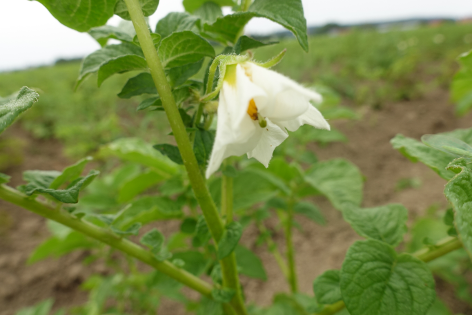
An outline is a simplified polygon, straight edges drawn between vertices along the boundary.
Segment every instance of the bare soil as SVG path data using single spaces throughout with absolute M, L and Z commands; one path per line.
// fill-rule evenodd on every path
M 358 166 L 365 177 L 364 206 L 377 206 L 395 202 L 404 204 L 409 210 L 410 219 L 423 215 L 428 207 L 434 204 L 446 207 L 446 200 L 442 193 L 445 181 L 424 165 L 412 163 L 391 147 L 390 140 L 398 133 L 418 139 L 424 134 L 441 132 L 470 127 L 471 115 L 461 118 L 455 117 L 446 91 L 438 90 L 428 94 L 427 99 L 390 104 L 380 110 L 361 108 L 362 119 L 355 121 L 337 121 L 332 124 L 348 136 L 349 143 L 337 143 L 324 147 L 310 145 L 307 149 L 314 150 L 321 160 L 342 157 L 348 159 Z M 50 259 L 28 266 L 26 261 L 31 251 L 49 235 L 43 218 L 16 207 L 0 201 L 0 315 L 14 315 L 20 308 L 32 305 L 47 298 L 55 298 L 55 307 L 77 305 L 86 301 L 86 293 L 80 290 L 80 285 L 91 273 L 106 272 L 100 263 L 85 267 L 81 262 L 86 253 L 78 251 L 59 259 Z M 343 220 L 340 212 L 335 210 L 326 199 L 317 196 L 315 201 L 329 222 L 325 227 L 304 220 L 300 220 L 304 232 L 297 231 L 294 236 L 299 284 L 302 292 L 311 293 L 313 279 L 327 269 L 340 268 L 347 249 L 352 243 L 360 238 Z M 23 165 L 4 171 L 13 177 L 11 182 L 13 186 L 20 184 L 22 171 L 28 169 L 60 169 L 71 163 L 61 153 L 61 144 L 54 140 L 40 141 L 32 138 L 18 127 L 14 127 L 2 136 L 25 141 Z M 269 281 L 260 281 L 243 277 L 242 281 L 249 301 L 264 305 L 270 304 L 274 292 L 288 292 L 288 286 L 279 271 L 274 259 L 264 246 L 258 247 L 251 245 L 257 234 L 255 227 L 248 227 L 242 241 L 253 248 L 262 259 L 268 274 Z M 456 313 L 472 314 L 472 309 L 462 302 L 456 300 L 450 286 L 442 281 L 437 280 L 437 292 Z M 398 181 L 404 178 L 419 178 L 423 184 L 419 187 L 397 191 L 395 187 Z M 171 301 L 162 304 L 159 314 L 185 314 L 180 306 Z M 283 236 L 276 234 L 277 239 L 283 246 Z M 276 219 L 268 223 L 275 228 Z

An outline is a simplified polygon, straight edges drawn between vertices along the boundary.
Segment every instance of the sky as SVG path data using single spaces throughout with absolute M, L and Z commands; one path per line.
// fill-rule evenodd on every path
M 50 64 L 59 58 L 67 58 L 82 57 L 98 49 L 99 45 L 86 33 L 79 33 L 64 26 L 54 19 L 50 14 L 39 2 L 24 0 L 0 0 L 0 72 L 20 69 L 39 65 Z M 332 22 L 344 24 L 385 21 L 417 17 L 444 17 L 459 18 L 472 16 L 472 1 L 467 0 L 330 0 L 302 0 L 308 26 L 321 25 Z M 150 17 L 150 24 L 154 27 L 158 20 L 173 11 L 183 11 L 182 0 L 160 0 L 159 8 L 155 14 Z M 284 29 L 273 22 L 259 18 L 250 21 L 246 29 L 246 34 L 262 34 Z M 121 19 L 115 16 L 108 23 L 116 26 Z

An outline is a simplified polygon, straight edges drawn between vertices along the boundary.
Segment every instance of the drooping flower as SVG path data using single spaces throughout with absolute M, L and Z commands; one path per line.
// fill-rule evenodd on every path
M 281 144 L 288 136 L 288 131 L 296 131 L 300 126 L 307 124 L 320 129 L 330 129 L 329 125 L 322 115 L 309 101 L 321 102 L 321 95 L 304 87 L 280 74 L 247 61 L 242 63 L 227 66 L 223 84 L 220 91 L 219 102 L 217 114 L 217 124 L 216 137 L 206 173 L 207 178 L 217 170 L 225 158 L 232 156 L 239 156 L 245 154 L 250 158 L 254 158 L 267 167 L 277 146 Z

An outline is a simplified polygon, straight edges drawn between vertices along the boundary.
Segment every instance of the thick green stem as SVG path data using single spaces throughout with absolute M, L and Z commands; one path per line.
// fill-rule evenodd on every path
M 126 239 L 120 237 L 114 234 L 110 230 L 103 229 L 85 221 L 78 219 L 67 213 L 59 211 L 53 207 L 41 201 L 31 199 L 22 193 L 6 185 L 0 185 L 0 198 L 44 217 L 62 224 L 110 246 L 155 268 L 156 269 L 204 295 L 210 297 L 213 287 L 209 284 L 184 270 L 179 268 L 167 261 L 160 262 L 153 257 L 151 253 L 138 245 Z
M 428 262 L 441 257 L 455 250 L 462 248 L 463 246 L 461 242 L 458 238 L 452 237 L 446 237 L 435 244 L 435 246 L 422 249 L 412 254 L 415 257 L 425 262 Z M 340 301 L 332 305 L 328 305 L 320 312 L 312 315 L 332 315 L 344 309 L 345 305 L 342 301 Z
M 295 203 L 291 197 L 288 204 L 287 216 L 285 224 L 286 253 L 287 257 L 289 273 L 289 282 L 292 294 L 298 292 L 298 284 L 296 270 L 294 249 L 292 236 L 293 222 L 294 212 L 293 208 Z
M 210 194 L 197 162 L 192 146 L 173 96 L 170 85 L 167 80 L 164 70 L 154 45 L 140 5 L 139 0 L 125 0 L 133 24 L 142 49 L 158 92 L 160 96 L 185 166 L 196 198 L 202 210 L 204 216 L 213 238 L 216 244 L 220 240 L 224 230 L 223 222 L 218 212 L 215 204 Z M 223 278 L 229 283 L 239 283 L 236 263 L 233 254 L 222 260 Z M 236 294 L 231 303 L 235 311 L 239 314 L 243 315 L 247 313 L 242 297 Z
M 241 9 L 242 12 L 247 11 L 252 2 L 252 0 L 242 0 Z
M 222 214 L 226 219 L 226 224 L 227 224 L 233 221 L 233 178 L 222 174 L 222 189 L 221 204 Z M 223 164 L 224 167 L 230 164 L 227 158 Z

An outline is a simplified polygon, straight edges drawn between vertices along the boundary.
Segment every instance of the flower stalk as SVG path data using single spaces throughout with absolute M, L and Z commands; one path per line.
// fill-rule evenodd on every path
M 125 0 L 126 4 L 138 38 L 157 90 L 161 98 L 163 106 L 169 121 L 186 169 L 197 200 L 200 206 L 212 236 L 216 244 L 221 239 L 224 229 L 223 222 L 211 197 L 204 178 L 201 173 L 189 138 L 172 94 L 171 87 L 167 79 L 162 65 L 154 45 L 139 2 L 138 0 Z M 239 284 L 239 279 L 234 253 L 221 261 L 224 283 L 228 285 L 233 285 L 229 288 L 235 289 L 236 293 L 231 302 L 231 304 L 237 314 L 243 315 L 247 314 L 243 299 L 239 287 L 231 287 Z
M 42 201 L 32 199 L 19 191 L 8 186 L 4 185 L 0 185 L 0 199 L 16 205 L 46 218 L 52 220 L 84 234 L 85 235 L 108 245 L 122 252 L 126 255 L 137 259 L 144 263 L 169 276 L 203 295 L 210 297 L 213 287 L 208 283 L 167 261 L 162 262 L 155 259 L 149 251 L 132 242 L 113 233 L 109 230 L 101 228 L 73 216 L 66 212 L 60 211 L 54 207 Z

